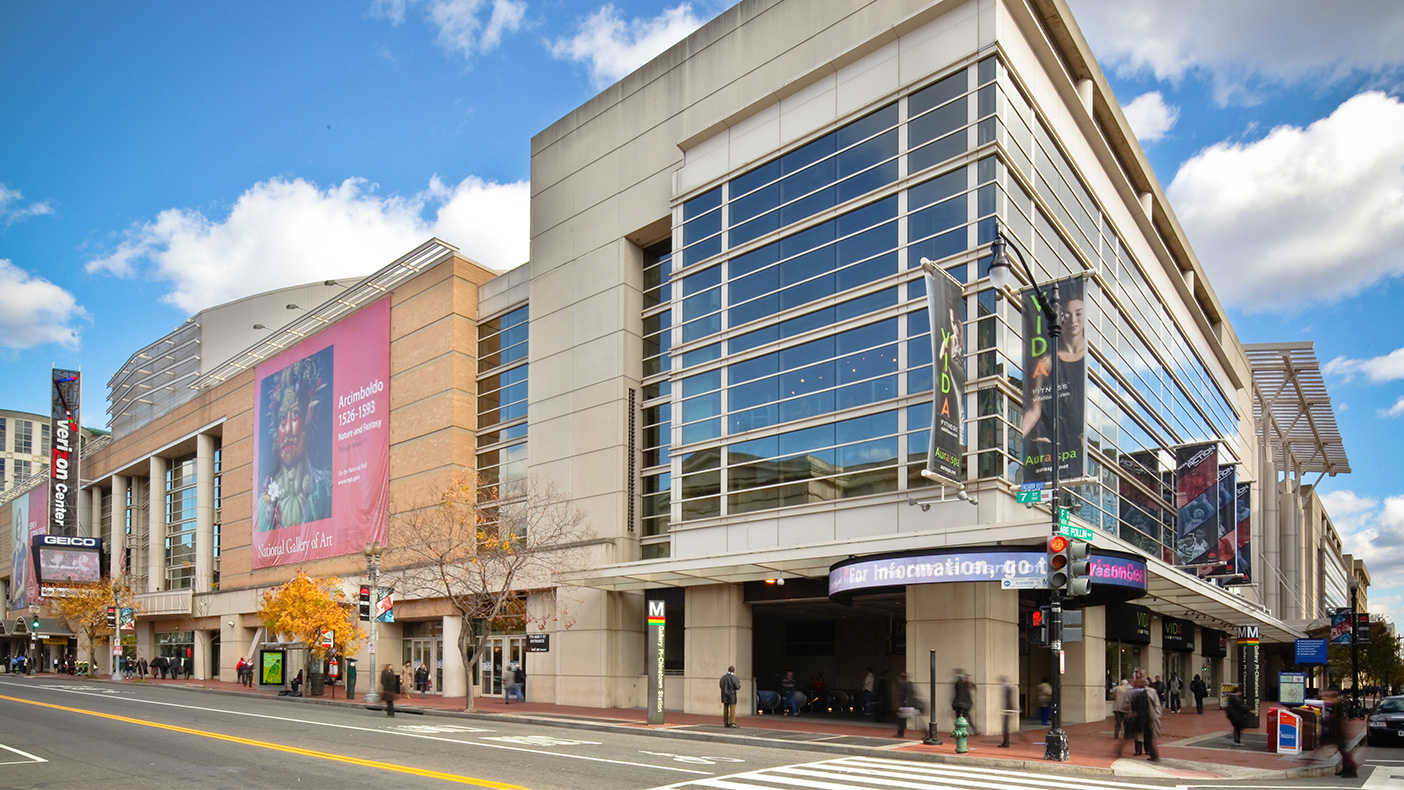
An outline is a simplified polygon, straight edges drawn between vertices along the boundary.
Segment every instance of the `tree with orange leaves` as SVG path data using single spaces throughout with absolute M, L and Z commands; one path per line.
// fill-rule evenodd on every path
M 258 614 L 270 633 L 288 637 L 306 644 L 309 654 L 320 662 L 332 652 L 350 655 L 355 653 L 367 637 L 358 622 L 354 604 L 341 587 L 341 581 L 338 577 L 312 578 L 299 568 L 296 577 L 284 584 L 265 591 L 261 598 L 261 608 Z M 333 632 L 334 645 L 331 649 L 321 645 L 321 635 L 327 631 Z
M 105 577 L 95 584 L 67 584 L 48 599 L 57 615 L 66 621 L 79 637 L 80 650 L 86 645 L 89 657 L 88 676 L 95 677 L 99 643 L 105 643 L 110 647 L 115 631 L 107 625 L 108 608 L 114 606 L 118 600 L 131 600 L 133 596 L 129 586 L 129 577 L 124 576 L 117 581 L 115 590 L 112 577 Z

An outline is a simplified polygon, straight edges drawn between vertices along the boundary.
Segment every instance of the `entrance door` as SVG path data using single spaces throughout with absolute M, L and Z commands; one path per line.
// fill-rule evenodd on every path
M 443 650 L 443 639 L 439 637 L 419 637 L 410 639 L 410 661 L 412 666 L 416 668 L 421 664 L 428 666 L 431 673 L 431 684 L 430 693 L 442 694 Z
M 525 635 L 520 635 L 489 636 L 489 646 L 483 660 L 485 665 L 490 661 L 490 674 L 483 678 L 482 689 L 484 694 L 499 695 L 503 693 L 502 685 L 504 673 L 514 663 L 520 664 L 524 661 L 525 647 Z

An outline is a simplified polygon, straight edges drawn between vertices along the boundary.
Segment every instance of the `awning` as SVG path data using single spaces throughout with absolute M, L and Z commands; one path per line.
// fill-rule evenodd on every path
M 1245 344 L 1244 348 L 1250 363 L 1256 395 L 1253 400 L 1259 440 L 1267 442 L 1278 470 L 1301 475 L 1314 473 L 1332 476 L 1352 472 L 1312 342 Z
M 858 543 L 847 541 L 724 554 L 697 558 L 649 560 L 611 565 L 558 578 L 560 582 L 610 591 L 634 591 L 791 578 L 827 579 L 831 564 L 858 556 L 945 547 L 1000 544 L 1017 545 L 1041 544 L 1048 537 L 1048 524 L 1041 519 L 1036 522 L 996 526 L 980 525 L 952 530 L 881 536 Z M 1209 581 L 1202 580 L 1160 560 L 1147 557 L 1147 597 L 1136 600 L 1162 615 L 1191 619 L 1199 624 L 1235 634 L 1237 625 L 1258 625 L 1263 642 L 1288 643 L 1306 634 L 1270 616 L 1264 608 Z M 1095 546 L 1145 556 L 1132 545 L 1098 531 L 1094 541 Z

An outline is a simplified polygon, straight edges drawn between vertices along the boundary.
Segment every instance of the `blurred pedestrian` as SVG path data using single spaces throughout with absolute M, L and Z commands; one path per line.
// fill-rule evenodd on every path
M 382 698 L 385 704 L 386 717 L 391 717 L 395 715 L 394 705 L 399 678 L 394 669 L 392 664 L 386 663 L 381 674 Z
M 1001 688 L 1002 712 L 1002 742 L 997 746 L 1005 748 L 1010 746 L 1009 736 L 1011 724 L 1017 729 L 1017 716 L 1019 712 L 1017 708 L 1017 687 L 1005 676 L 1000 676 L 999 680 Z
M 1240 686 L 1233 686 L 1228 696 L 1225 713 L 1233 729 L 1233 746 L 1242 748 L 1241 734 L 1247 715 L 1247 706 L 1240 692 Z
M 1129 679 L 1123 676 L 1113 691 L 1114 739 L 1123 740 L 1131 737 L 1128 721 L 1130 710 L 1130 701 L 1129 694 L 1131 687 Z
M 920 702 L 916 695 L 914 687 L 908 678 L 907 673 L 903 672 L 898 674 L 898 679 L 893 691 L 893 699 L 896 709 L 897 729 L 894 737 L 904 738 L 907 725 L 909 719 L 915 719 L 920 712 Z
M 1050 725 L 1051 721 L 1052 688 L 1048 677 L 1044 676 L 1040 682 L 1036 685 L 1035 693 L 1041 719 L 1041 723 L 1044 727 Z
M 1172 672 L 1167 683 L 1167 689 L 1169 697 L 1169 706 L 1172 713 L 1179 713 L 1181 710 L 1181 699 L 1183 687 L 1183 682 L 1177 673 Z
M 1358 774 L 1358 765 L 1347 744 L 1346 735 L 1346 709 L 1338 687 L 1334 686 L 1324 694 L 1326 721 L 1326 731 L 1327 741 L 1335 746 L 1342 760 L 1336 774 L 1343 778 L 1356 778 Z
M 973 706 L 973 693 L 976 687 L 973 681 L 962 669 L 956 668 L 953 686 L 953 696 L 952 707 L 957 718 L 966 718 L 970 735 L 978 735 L 978 730 L 970 713 Z
M 1190 685 L 1190 689 L 1195 699 L 1197 714 L 1203 714 L 1203 702 L 1204 698 L 1207 694 L 1207 684 L 1197 673 L 1192 680 Z

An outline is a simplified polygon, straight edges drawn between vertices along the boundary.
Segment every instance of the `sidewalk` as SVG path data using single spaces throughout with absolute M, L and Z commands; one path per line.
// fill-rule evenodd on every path
M 1160 763 L 1132 757 L 1134 744 L 1112 740 L 1112 719 L 1066 726 L 1071 760 L 1061 763 L 1043 760 L 1045 729 L 1035 720 L 1023 720 L 1021 733 L 1011 733 L 1011 747 L 999 748 L 998 722 L 979 722 L 980 734 L 969 739 L 967 754 L 957 754 L 949 710 L 938 712 L 939 745 L 922 744 L 927 728 L 908 729 L 906 739 L 894 738 L 895 725 L 872 723 L 866 719 L 810 714 L 794 717 L 763 715 L 738 717 L 739 729 L 724 729 L 720 723 L 720 705 L 716 716 L 666 712 L 663 725 L 649 726 L 644 709 L 603 709 L 530 702 L 505 705 L 500 697 L 476 697 L 476 713 L 465 713 L 465 697 L 399 695 L 396 711 L 413 714 L 536 722 L 544 725 L 594 729 L 614 727 L 645 731 L 665 737 L 783 747 L 830 754 L 908 756 L 950 763 L 966 762 L 978 766 L 1108 775 L 1177 778 L 1192 780 L 1240 778 L 1297 778 L 1332 775 L 1340 760 L 1329 747 L 1314 755 L 1280 755 L 1265 751 L 1268 704 L 1260 706 L 1260 728 L 1243 732 L 1244 748 L 1231 746 L 1231 729 L 1216 705 L 1206 704 L 1204 714 L 1195 714 L 1192 706 L 1177 714 L 1164 713 L 1161 724 Z M 233 682 L 192 680 L 113 681 L 104 676 L 99 681 L 121 685 L 132 683 L 278 698 L 278 688 L 248 688 Z M 348 701 L 343 685 L 336 685 L 319 697 L 282 698 L 291 703 L 364 706 L 363 693 Z M 1347 725 L 1350 745 L 1355 746 L 1364 738 L 1365 721 L 1352 719 Z M 997 728 L 993 736 L 985 730 L 992 724 Z M 1118 757 L 1118 747 L 1124 745 L 1124 755 Z

